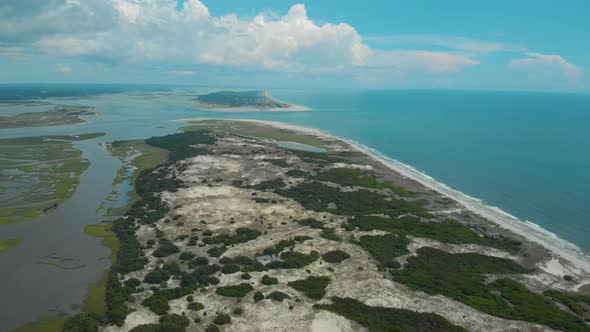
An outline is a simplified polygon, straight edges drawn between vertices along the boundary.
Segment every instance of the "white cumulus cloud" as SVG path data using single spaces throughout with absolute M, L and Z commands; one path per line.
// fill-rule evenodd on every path
M 581 76 L 582 72 L 580 68 L 564 59 L 562 56 L 554 54 L 543 54 L 530 52 L 526 54 L 530 57 L 525 58 L 515 59 L 510 62 L 510 65 L 514 68 L 527 70 L 552 74 L 564 74 L 571 79 L 577 79 Z
M 198 0 L 187 0 L 179 10 L 175 0 L 24 0 L 23 3 L 0 4 L 0 37 L 9 43 L 8 47 L 18 47 L 36 53 L 65 57 L 77 57 L 111 63 L 155 63 L 159 64 L 228 66 L 251 69 L 259 69 L 289 72 L 336 72 L 368 67 L 390 67 L 397 70 L 443 73 L 457 72 L 480 63 L 473 56 L 454 51 L 444 52 L 395 50 L 385 51 L 370 48 L 356 29 L 347 23 L 318 23 L 312 20 L 303 4 L 293 5 L 285 15 L 262 13 L 252 18 L 246 18 L 233 14 L 213 16 L 204 3 Z M 462 45 L 466 49 L 496 48 L 500 46 L 475 44 L 469 40 L 446 41 Z

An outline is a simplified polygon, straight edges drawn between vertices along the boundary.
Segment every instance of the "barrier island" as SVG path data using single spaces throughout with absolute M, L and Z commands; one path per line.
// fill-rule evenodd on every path
M 286 103 L 272 98 L 267 91 L 258 91 L 220 91 L 197 96 L 195 104 L 196 108 L 205 110 L 226 111 L 287 111 L 305 111 L 310 109 L 305 107 Z
M 590 331 L 589 318 L 588 271 L 556 253 L 470 210 L 453 200 L 398 172 L 344 140 L 313 131 L 274 123 L 195 119 L 183 132 L 144 140 L 147 145 L 167 151 L 167 161 L 140 172 L 133 183 L 138 199 L 110 228 L 120 243 L 116 261 L 106 279 L 105 314 L 78 314 L 65 322 L 66 330 L 104 331 L 283 331 L 287 326 L 290 331 L 507 331 L 537 331 L 541 330 Z M 282 147 L 273 138 L 288 136 L 316 143 L 325 153 Z

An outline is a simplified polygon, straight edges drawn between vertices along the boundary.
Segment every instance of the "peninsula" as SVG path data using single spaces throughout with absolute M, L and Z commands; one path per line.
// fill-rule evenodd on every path
M 588 271 L 547 248 L 466 208 L 462 204 L 404 175 L 346 141 L 315 131 L 270 122 L 194 119 L 181 133 L 146 139 L 145 144 L 168 152 L 166 161 L 137 175 L 134 186 L 139 198 L 112 227 L 121 244 L 116 261 L 109 274 L 106 289 L 106 315 L 99 321 L 85 313 L 74 316 L 64 325 L 73 331 L 101 325 L 103 331 L 279 331 L 288 326 L 290 331 L 517 331 L 590 331 Z M 283 147 L 285 141 L 295 142 L 296 149 Z
M 305 107 L 290 104 L 276 100 L 270 97 L 267 91 L 221 91 L 197 96 L 195 106 L 197 108 L 206 110 L 227 111 L 260 111 L 260 110 L 277 112 L 278 111 L 304 111 L 309 109 Z

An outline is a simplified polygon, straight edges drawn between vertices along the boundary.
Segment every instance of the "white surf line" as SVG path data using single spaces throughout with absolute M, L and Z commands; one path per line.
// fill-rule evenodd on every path
M 469 210 L 529 240 L 537 243 L 549 250 L 574 264 L 577 268 L 582 270 L 586 273 L 590 273 L 590 256 L 584 254 L 580 248 L 572 243 L 560 238 L 555 234 L 529 221 L 523 221 L 497 207 L 484 204 L 482 200 L 470 196 L 452 188 L 438 181 L 413 167 L 386 156 L 371 148 L 352 140 L 332 135 L 317 128 L 299 126 L 276 121 L 243 119 L 203 118 L 175 119 L 179 122 L 220 120 L 258 123 L 317 136 L 321 138 L 339 140 L 346 143 L 354 149 L 365 154 L 389 168 L 441 194 L 454 200 Z

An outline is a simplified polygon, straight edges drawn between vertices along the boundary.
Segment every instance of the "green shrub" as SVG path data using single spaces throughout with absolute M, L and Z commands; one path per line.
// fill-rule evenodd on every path
M 228 249 L 224 246 L 220 246 L 222 247 L 214 247 L 207 250 L 207 253 L 212 257 L 219 257 Z
M 230 286 L 217 287 L 216 292 L 219 295 L 227 297 L 242 297 L 246 295 L 253 290 L 253 288 L 250 284 L 246 283 Z
M 293 268 L 301 268 L 306 266 L 314 262 L 319 259 L 319 253 L 316 251 L 311 251 L 309 255 L 306 255 L 298 252 L 292 251 L 288 251 L 290 252 L 285 252 L 281 253 L 280 257 L 283 261 L 281 267 L 286 269 Z
M 264 299 L 265 298 L 263 294 L 261 292 L 257 291 L 256 293 L 255 291 L 253 298 L 255 303 L 256 303 Z
M 221 332 L 221 330 L 215 325 L 209 325 L 205 330 L 205 332 Z
M 440 331 L 453 332 L 467 332 L 462 327 L 456 326 L 443 317 L 432 313 L 422 313 L 404 309 L 391 308 L 385 307 L 374 307 L 368 306 L 359 301 L 349 298 L 344 298 L 334 297 L 331 304 L 316 304 L 313 308 L 327 310 L 340 315 L 365 327 L 371 332 L 391 332 L 395 331 L 414 332 L 436 332 Z
M 340 250 L 334 250 L 332 251 L 326 252 L 326 253 L 322 255 L 322 259 L 327 262 L 332 263 L 340 263 L 345 260 L 350 258 L 350 256 L 347 252 Z
M 323 222 L 320 221 L 313 218 L 309 218 L 309 219 L 300 220 L 297 222 L 301 225 L 305 226 L 309 226 L 310 228 L 319 229 L 323 229 L 324 227 L 324 226 Z
M 130 289 L 134 289 L 140 285 L 141 285 L 141 281 L 135 278 L 130 278 L 124 282 L 125 287 L 129 288 Z
M 209 261 L 207 257 L 197 257 L 192 260 L 188 264 L 190 268 L 194 268 L 198 266 L 206 265 L 210 262 Z
M 163 325 L 171 327 L 185 328 L 185 327 L 189 326 L 190 322 L 188 318 L 184 316 L 176 314 L 168 314 L 170 315 L 161 316 L 159 319 L 160 324 Z
M 225 274 L 232 274 L 240 271 L 240 266 L 236 264 L 227 264 L 222 267 L 221 272 Z
M 165 257 L 171 255 L 180 251 L 180 250 L 177 246 L 172 243 L 168 242 L 167 242 L 163 244 L 162 244 L 154 251 L 152 255 L 155 257 L 160 258 Z
M 261 280 L 261 283 L 265 285 L 274 285 L 278 284 L 278 279 L 276 278 L 271 277 L 267 275 L 264 275 Z
M 313 276 L 308 277 L 308 278 L 287 283 L 289 286 L 303 293 L 310 298 L 318 300 L 322 298 L 326 293 L 325 289 L 330 282 L 330 278 L 325 276 L 317 277 Z
M 231 322 L 231 318 L 230 315 L 222 313 L 219 313 L 214 319 L 214 323 L 218 325 L 223 325 L 228 324 Z
M 270 299 L 276 301 L 281 302 L 285 299 L 290 299 L 290 297 L 289 295 L 279 291 L 274 291 L 265 297 L 268 299 Z
M 200 311 L 200 310 L 204 309 L 204 305 L 202 303 L 198 302 L 192 302 L 186 307 L 190 310 L 196 311 Z
M 191 252 L 182 252 L 179 257 L 180 260 L 190 260 L 194 258 L 195 256 L 195 254 Z
M 161 295 L 153 295 L 143 301 L 142 305 L 149 308 L 150 310 L 159 315 L 163 315 L 167 313 L 170 308 L 167 298 Z
M 166 281 L 170 278 L 170 274 L 168 271 L 164 270 L 156 270 L 149 272 L 144 278 L 144 282 L 152 284 L 159 284 L 162 282 Z
M 407 246 L 411 241 L 404 236 L 398 236 L 391 234 L 384 235 L 370 236 L 366 235 L 361 237 L 358 245 L 371 254 L 377 261 L 384 265 L 388 264 L 395 258 L 409 253 Z

